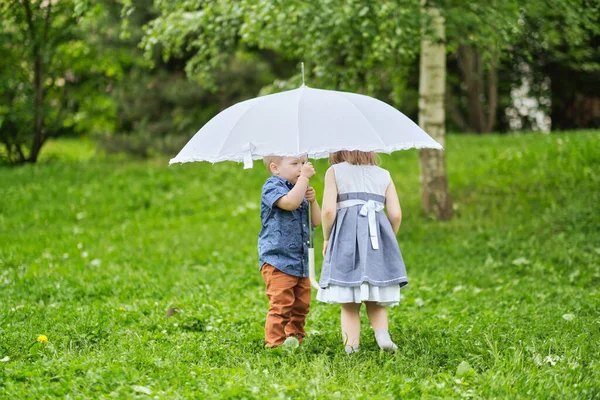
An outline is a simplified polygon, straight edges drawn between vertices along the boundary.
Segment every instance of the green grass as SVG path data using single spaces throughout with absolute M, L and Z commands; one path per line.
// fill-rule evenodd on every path
M 0 167 L 0 398 L 382 398 L 598 398 L 600 394 L 600 131 L 548 135 L 468 136 L 451 135 L 447 142 L 448 175 L 457 216 L 449 222 L 437 222 L 421 213 L 417 152 L 409 151 L 382 156 L 383 166 L 391 171 L 403 204 L 404 219 L 398 238 L 411 279 L 400 306 L 390 310 L 390 332 L 401 349 L 394 355 L 379 352 L 364 314 L 361 353 L 348 357 L 343 351 L 339 330 L 339 307 L 313 302 L 307 325 L 309 336 L 296 352 L 263 350 L 263 324 L 268 305 L 257 263 L 256 242 L 260 223 L 257 209 L 266 172 L 258 164 L 252 171 L 234 163 L 166 166 L 167 159 L 137 162 L 95 157 L 86 143 L 81 161 L 75 142 L 54 142 L 54 149 L 66 148 L 67 159 L 49 156 L 36 166 Z M 318 176 L 313 183 L 321 197 L 326 161 L 316 161 Z M 182 311 L 169 318 L 164 314 L 173 306 Z M 47 344 L 35 343 L 40 333 L 50 338 Z M 322 234 L 317 231 L 316 250 L 320 255 Z

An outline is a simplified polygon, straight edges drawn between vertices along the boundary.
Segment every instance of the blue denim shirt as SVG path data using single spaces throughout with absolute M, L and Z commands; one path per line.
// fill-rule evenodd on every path
M 263 184 L 260 214 L 262 226 L 258 241 L 258 249 L 261 269 L 264 263 L 270 264 L 286 274 L 298 277 L 308 277 L 308 263 L 309 229 L 313 229 L 308 220 L 308 204 L 305 198 L 296 210 L 288 211 L 275 206 L 276 201 L 290 192 L 294 185 L 282 178 L 273 175 Z

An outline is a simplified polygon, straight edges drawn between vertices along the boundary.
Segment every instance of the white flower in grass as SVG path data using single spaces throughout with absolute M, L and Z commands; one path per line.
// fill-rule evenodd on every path
M 425 305 L 425 304 L 424 300 L 420 298 L 416 298 L 415 300 L 415 304 L 419 307 L 421 307 Z
M 566 321 L 570 321 L 574 319 L 576 315 L 568 313 L 570 314 L 566 314 L 562 315 L 562 318 L 566 320 Z
M 88 253 L 87 251 L 83 251 L 81 254 L 81 257 L 86 258 L 88 257 Z
M 132 388 L 135 392 L 143 393 L 148 395 L 152 394 L 152 390 L 150 388 L 143 386 L 141 386 L 133 385 Z
M 571 369 L 575 369 L 579 368 L 580 364 L 578 362 L 574 361 L 575 362 L 571 362 L 570 361 L 569 366 Z
M 100 265 L 101 264 L 101 260 L 99 259 L 94 259 L 91 261 L 91 265 L 96 267 Z
M 561 357 L 559 356 L 554 355 L 550 354 L 544 358 L 544 362 L 549 364 L 552 366 L 556 365 L 557 362 L 561 360 Z
M 7 356 L 3 357 L 5 358 L 0 359 L 0 362 L 7 362 L 11 359 Z
M 525 265 L 530 264 L 530 261 L 528 259 L 521 257 L 520 258 L 514 259 L 512 262 L 513 265 Z

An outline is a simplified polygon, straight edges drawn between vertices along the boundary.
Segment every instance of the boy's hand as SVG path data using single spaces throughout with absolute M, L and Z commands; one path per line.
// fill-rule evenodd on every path
M 303 176 L 307 178 L 308 179 L 312 178 L 315 174 L 315 170 L 311 162 L 308 162 L 304 164 L 301 170 L 301 176 Z
M 308 202 L 311 203 L 315 201 L 316 199 L 316 193 L 314 189 L 314 188 L 309 186 L 306 191 L 305 193 L 305 197 Z

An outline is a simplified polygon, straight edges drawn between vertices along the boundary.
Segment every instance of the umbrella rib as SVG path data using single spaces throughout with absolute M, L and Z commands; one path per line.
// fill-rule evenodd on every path
M 243 118 L 247 115 L 247 113 L 251 111 L 258 102 L 254 101 L 247 110 L 242 113 L 233 126 L 229 131 L 230 135 L 238 125 Z M 216 154 L 216 157 L 219 157 L 229 137 L 229 135 L 228 135 L 223 142 L 219 150 Z
M 298 157 L 300 154 L 300 129 L 299 125 L 300 119 L 299 112 L 300 114 L 300 103 L 304 90 L 300 90 L 299 96 L 298 97 L 297 110 L 296 114 L 297 118 L 297 149 Z
M 386 147 L 386 145 L 377 131 L 373 126 L 369 120 L 359 108 L 350 100 L 344 96 L 340 93 L 335 91 L 332 91 L 334 94 L 340 97 L 353 106 L 360 114 L 366 121 L 368 125 L 379 139 L 381 143 L 382 147 L 382 149 Z

